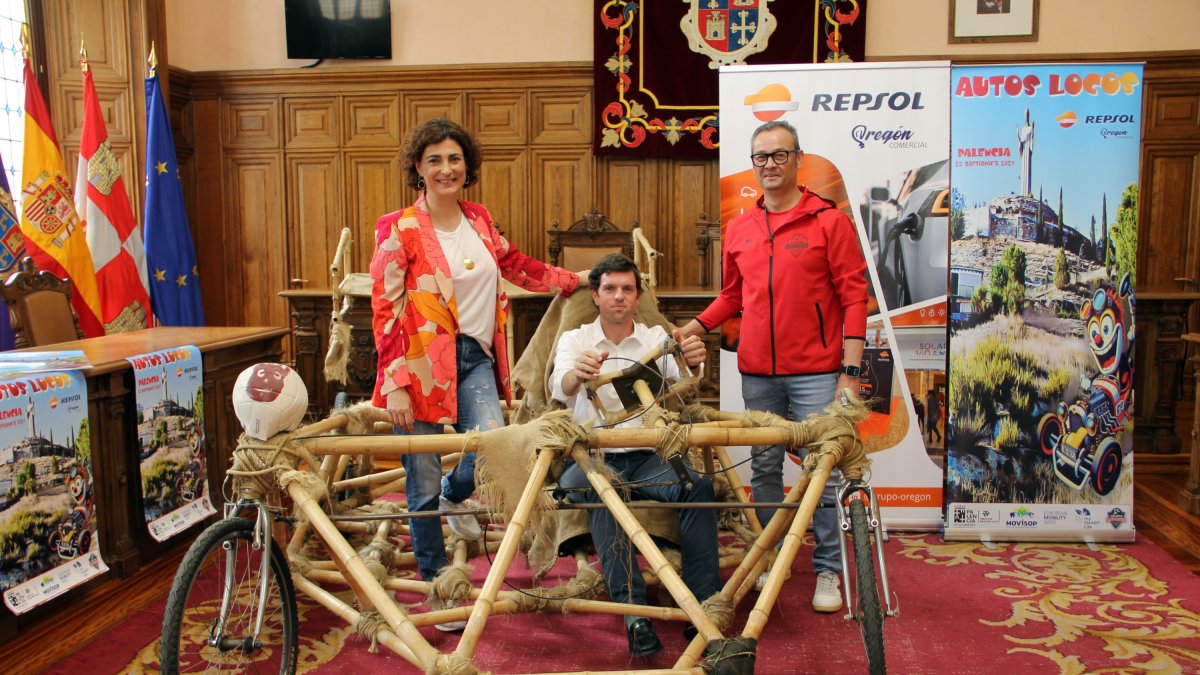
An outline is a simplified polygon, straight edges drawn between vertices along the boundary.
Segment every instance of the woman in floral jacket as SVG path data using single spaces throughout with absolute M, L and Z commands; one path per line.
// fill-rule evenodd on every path
M 371 263 L 373 328 L 378 356 L 378 369 L 373 404 L 385 410 L 397 433 L 438 434 L 449 424 L 460 432 L 504 426 L 499 396 L 511 402 L 505 328 L 510 305 L 501 285 L 501 277 L 526 290 L 570 294 L 580 283 L 581 275 L 527 257 L 500 235 L 485 207 L 461 199 L 463 188 L 477 181 L 482 158 L 476 140 L 457 123 L 438 118 L 413 129 L 403 155 L 408 185 L 424 194 L 403 211 L 383 215 L 376 224 L 376 249 Z M 438 455 L 404 455 L 409 512 L 452 507 L 474 491 L 474 453 L 470 453 L 443 479 Z M 421 578 L 431 581 L 447 562 L 440 519 L 414 518 L 409 523 Z M 479 531 L 471 516 L 450 516 L 449 523 L 458 534 L 478 538 Z M 437 626 L 445 630 L 460 630 L 462 621 Z

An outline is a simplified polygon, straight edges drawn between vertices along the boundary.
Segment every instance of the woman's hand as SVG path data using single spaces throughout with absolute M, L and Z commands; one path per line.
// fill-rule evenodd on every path
M 579 279 L 579 285 L 576 290 L 588 288 L 590 283 L 589 278 L 591 269 L 587 269 L 576 273 L 576 274 Z
M 414 420 L 410 397 L 406 389 L 399 388 L 387 394 L 387 417 L 392 424 L 403 429 L 408 432 L 412 433 Z

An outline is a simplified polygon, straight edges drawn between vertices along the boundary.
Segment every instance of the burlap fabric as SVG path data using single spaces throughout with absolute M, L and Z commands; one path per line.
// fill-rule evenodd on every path
M 589 291 L 585 288 L 568 297 L 556 296 L 550 304 L 538 327 L 511 372 L 513 381 L 521 393 L 521 402 L 512 416 L 513 423 L 525 423 L 550 410 L 561 409 L 563 405 L 550 398 L 549 379 L 553 369 L 555 350 L 560 334 L 596 320 L 598 313 Z M 589 532 L 586 512 L 578 510 L 555 510 L 552 517 L 542 518 L 535 529 L 530 531 L 526 549 L 527 560 L 539 579 L 555 564 L 560 545 Z M 652 536 L 678 544 L 680 535 L 677 513 L 667 510 L 647 510 L 635 509 L 634 513 Z M 674 327 L 658 310 L 658 301 L 652 289 L 644 287 L 635 315 L 635 320 L 650 326 L 660 325 L 670 332 Z M 551 470 L 555 481 L 561 473 L 562 466 Z

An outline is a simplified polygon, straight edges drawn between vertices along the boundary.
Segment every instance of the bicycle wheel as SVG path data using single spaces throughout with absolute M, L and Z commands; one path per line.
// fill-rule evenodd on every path
M 161 670 L 165 673 L 242 671 L 291 673 L 295 671 L 298 645 L 295 593 L 286 561 L 278 545 L 271 539 L 269 574 L 262 629 L 256 640 L 253 635 L 257 619 L 260 573 L 263 552 L 252 547 L 254 522 L 241 518 L 229 518 L 213 524 L 198 537 L 185 556 L 171 588 L 164 615 L 161 644 Z M 223 596 L 227 580 L 230 590 L 227 609 L 222 617 Z
M 875 564 L 869 530 L 868 517 L 864 503 L 860 500 L 852 500 L 849 505 L 856 573 L 856 591 L 857 605 L 854 609 L 854 615 L 859 627 L 866 651 L 869 672 L 874 675 L 886 673 L 883 636 L 883 624 L 884 616 L 881 606 L 877 588 Z

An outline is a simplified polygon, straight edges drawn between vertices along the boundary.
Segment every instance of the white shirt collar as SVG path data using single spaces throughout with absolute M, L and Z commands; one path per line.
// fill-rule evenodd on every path
M 599 315 L 592 323 L 583 325 L 582 327 L 586 343 L 593 347 L 599 347 L 605 345 L 617 346 L 607 338 L 603 330 Z M 621 347 L 631 340 L 643 347 L 648 346 L 651 339 L 649 335 L 650 327 L 635 320 L 632 334 L 622 340 Z

